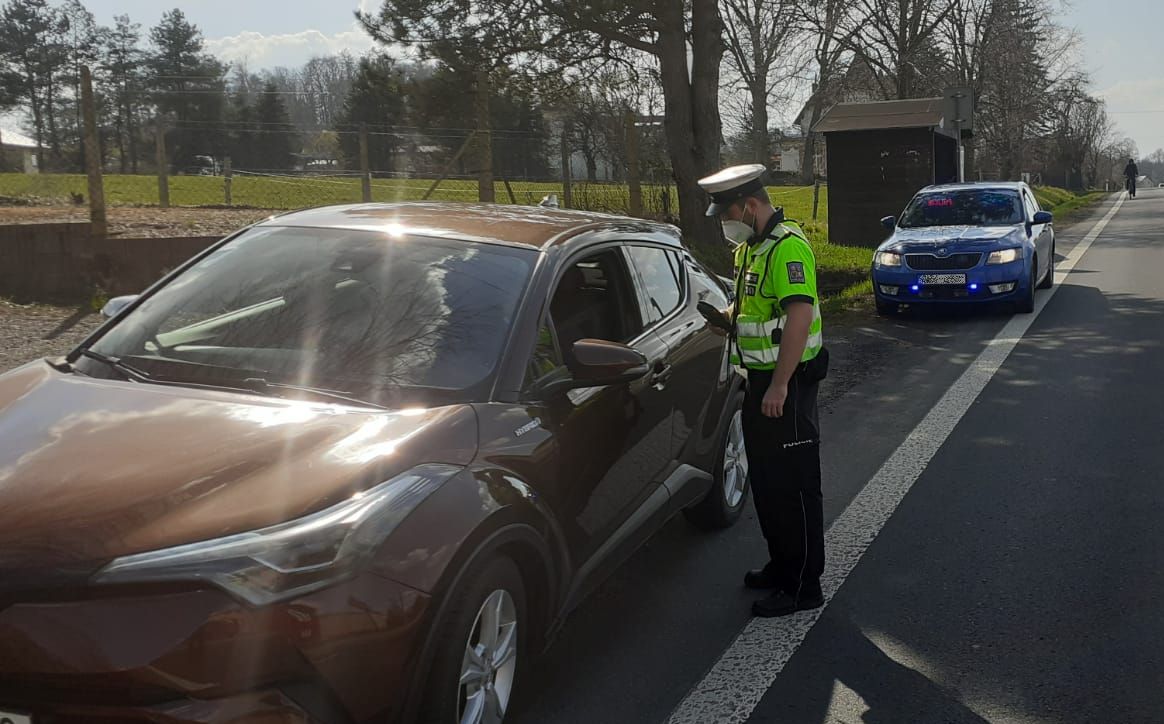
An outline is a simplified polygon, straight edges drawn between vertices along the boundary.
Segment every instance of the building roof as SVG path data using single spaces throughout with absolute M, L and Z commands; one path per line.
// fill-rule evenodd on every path
M 564 241 L 580 233 L 605 229 L 650 234 L 660 240 L 679 244 L 679 230 L 671 225 L 611 215 L 532 206 L 436 202 L 408 202 L 404 203 L 375 203 L 322 207 L 280 215 L 265 221 L 262 225 L 365 230 L 541 248 Z
M 944 129 L 946 102 L 942 97 L 920 99 L 858 103 L 841 103 L 834 106 L 818 121 L 813 130 L 822 133 L 849 131 L 918 128 L 929 128 Z
M 32 139 L 6 127 L 0 127 L 0 145 L 9 148 L 18 148 L 35 150 L 38 146 Z

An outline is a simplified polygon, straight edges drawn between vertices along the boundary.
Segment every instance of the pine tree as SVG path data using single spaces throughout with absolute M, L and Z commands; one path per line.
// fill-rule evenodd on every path
M 37 143 L 37 161 L 41 169 L 46 168 L 44 146 L 54 144 L 59 150 L 59 142 L 53 110 L 53 101 L 55 96 L 54 75 L 66 62 L 65 49 L 59 41 L 66 25 L 60 13 L 49 5 L 47 0 L 10 0 L 0 11 L 0 75 L 8 78 L 7 84 L 15 87 L 17 101 L 28 108 L 31 114 L 34 139 Z
M 255 109 L 257 139 L 256 144 L 257 163 L 265 170 L 290 170 L 294 165 L 293 154 L 296 150 L 297 138 L 285 105 L 279 96 L 278 89 L 273 81 L 267 81 Z
M 141 65 L 145 55 L 140 48 L 140 24 L 132 23 L 127 15 L 115 16 L 115 26 L 102 34 L 102 54 L 106 88 L 113 110 L 113 123 L 121 173 L 126 173 L 127 168 L 137 174 L 139 157 L 139 127 L 138 108 L 142 99 L 140 94 L 144 80 Z
M 188 21 L 180 10 L 174 9 L 164 14 L 160 23 L 149 31 L 154 50 L 148 61 L 155 103 L 160 113 L 174 124 L 174 130 L 166 135 L 171 165 L 181 169 L 193 166 L 196 155 L 221 155 L 226 151 L 227 141 L 222 126 L 226 102 L 225 79 L 226 67 L 212 56 L 205 53 L 201 31 Z

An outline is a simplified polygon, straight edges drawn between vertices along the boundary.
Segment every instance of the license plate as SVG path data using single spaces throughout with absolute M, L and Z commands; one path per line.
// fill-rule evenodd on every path
M 967 279 L 967 274 L 929 274 L 920 276 L 920 282 L 924 285 L 962 285 L 966 283 Z
M 12 712 L 0 711 L 0 724 L 33 724 L 33 719 L 29 716 Z

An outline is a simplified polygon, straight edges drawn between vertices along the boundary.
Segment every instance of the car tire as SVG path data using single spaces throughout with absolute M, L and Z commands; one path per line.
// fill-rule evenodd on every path
M 1016 312 L 1023 314 L 1033 313 L 1035 305 L 1035 292 L 1037 280 L 1037 256 L 1032 259 L 1031 271 L 1025 293 L 1016 303 Z
M 450 606 L 441 619 L 435 642 L 436 649 L 424 690 L 420 721 L 426 724 L 457 724 L 462 721 L 468 706 L 500 706 L 500 717 L 485 720 L 501 720 L 513 701 L 514 686 L 523 670 L 529 622 L 525 587 L 519 568 L 509 557 L 495 555 L 471 566 L 478 568 L 451 593 Z M 472 677 L 473 668 L 480 671 L 480 676 Z M 474 661 L 469 654 L 471 648 L 478 658 Z M 468 675 L 470 683 L 462 684 Z
M 880 316 L 885 317 L 894 315 L 899 309 L 898 304 L 893 302 L 884 302 L 880 300 L 875 300 L 876 313 Z
M 1050 251 L 1050 260 L 1047 273 L 1038 286 L 1039 289 L 1050 289 L 1053 285 L 1054 278 L 1055 248 L 1053 242 Z
M 738 392 L 733 401 L 733 412 L 723 432 L 717 456 L 712 488 L 702 500 L 683 511 L 688 521 L 700 529 L 717 530 L 730 527 L 739 519 L 747 499 L 749 490 L 748 466 L 743 437 L 742 411 L 744 396 L 743 392 Z

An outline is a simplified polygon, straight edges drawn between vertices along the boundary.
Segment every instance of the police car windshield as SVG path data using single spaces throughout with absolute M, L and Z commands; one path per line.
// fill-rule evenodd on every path
M 1007 189 L 960 189 L 920 194 L 913 199 L 903 214 L 898 226 L 905 228 L 942 226 L 988 226 L 1015 225 L 1023 222 L 1023 214 L 1020 196 L 1016 191 Z
M 93 351 L 113 359 L 128 358 L 145 372 L 170 370 L 181 364 L 221 376 L 222 386 L 258 375 L 265 380 L 335 390 L 383 406 L 450 403 L 475 399 L 491 382 L 536 257 L 534 250 L 428 238 L 391 236 L 377 232 L 309 228 L 257 227 L 232 240 L 155 293 L 92 346 Z

